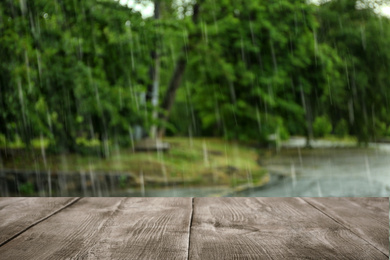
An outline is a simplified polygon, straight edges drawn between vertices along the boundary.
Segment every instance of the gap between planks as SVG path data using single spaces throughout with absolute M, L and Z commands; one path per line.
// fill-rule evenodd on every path
M 337 223 L 347 229 L 352 233 L 369 244 L 377 250 L 387 257 L 389 257 L 389 255 L 384 253 L 383 251 L 378 248 L 373 244 L 369 241 L 364 238 L 358 234 L 342 223 L 335 218 L 323 211 L 322 210 L 311 203 L 303 198 L 299 198 L 301 199 L 314 208 Z
M 10 242 L 31 228 L 44 221 L 53 216 L 61 211 L 77 202 L 82 198 L 78 197 L 76 198 L 75 198 L 62 207 L 46 216 L 39 219 L 28 226 L 22 230 L 18 232 L 14 235 L 7 239 L 1 243 L 0 242 L 0 247 Z
M 189 226 L 188 242 L 187 255 L 187 260 L 191 259 L 190 258 L 190 253 L 191 237 L 191 231 L 193 219 L 194 211 L 194 197 L 191 197 L 191 210 Z

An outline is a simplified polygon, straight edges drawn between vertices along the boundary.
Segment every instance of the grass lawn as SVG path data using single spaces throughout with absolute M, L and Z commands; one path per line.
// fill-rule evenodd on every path
M 142 176 L 146 183 L 153 183 L 157 185 L 169 183 L 178 183 L 196 185 L 228 185 L 233 187 L 246 184 L 260 185 L 268 180 L 268 173 L 257 164 L 258 153 L 255 149 L 247 147 L 239 143 L 225 141 L 221 139 L 200 139 L 176 138 L 165 138 L 164 142 L 170 143 L 170 150 L 166 152 L 134 152 L 130 149 L 111 147 L 110 157 L 105 159 L 95 156 L 84 156 L 75 154 L 49 155 L 44 159 L 40 150 L 36 150 L 35 154 L 25 155 L 16 155 L 1 162 L 3 168 L 12 169 L 39 170 L 44 171 L 48 169 L 52 171 L 73 172 L 89 171 L 100 172 L 113 172 L 134 175 L 139 182 Z

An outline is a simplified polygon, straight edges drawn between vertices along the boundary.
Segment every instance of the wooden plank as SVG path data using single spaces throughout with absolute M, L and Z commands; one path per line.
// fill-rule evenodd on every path
M 0 255 L 5 259 L 146 259 L 187 259 L 188 253 L 190 219 L 192 214 L 192 198 L 83 198 L 73 205 L 35 226 L 0 248 Z
M 0 197 L 0 210 L 9 205 L 25 199 L 27 198 L 21 197 Z
M 190 238 L 190 259 L 388 259 L 387 256 L 343 226 L 299 198 L 194 198 L 194 212 Z
M 76 198 L 0 198 L 0 246 L 19 234 L 19 233 L 23 232 L 32 226 L 65 207 L 69 204 L 73 202 Z
M 354 233 L 380 250 L 380 251 L 388 256 L 389 254 L 389 198 L 305 198 L 303 199 L 339 223 L 346 227 Z

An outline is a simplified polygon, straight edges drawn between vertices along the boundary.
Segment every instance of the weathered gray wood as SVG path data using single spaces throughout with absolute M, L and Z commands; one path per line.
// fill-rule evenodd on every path
M 1 210 L 7 206 L 14 203 L 18 201 L 21 201 L 25 199 L 26 198 L 20 197 L 9 197 L 11 198 L 4 197 L 0 197 L 0 210 Z
M 190 237 L 190 259 L 389 259 L 386 255 L 356 235 L 347 228 L 321 212 L 300 198 L 194 198 L 194 212 Z M 381 228 L 388 229 L 388 223 Z
M 385 228 L 389 226 L 389 198 L 305 198 L 303 199 L 333 219 L 353 232 L 363 239 L 377 248 L 382 252 L 388 256 L 389 254 L 389 228 Z
M 192 211 L 192 198 L 83 198 L 76 203 L 28 230 L 0 248 L 0 256 L 5 259 L 187 259 L 188 255 L 189 233 L 190 222 Z
M 0 237 L 12 230 L 17 231 L 0 248 L 0 259 L 388 259 L 388 198 L 382 198 L 195 198 L 193 208 L 191 198 L 84 198 L 74 203 L 75 198 L 0 198 Z
M 34 225 L 42 220 L 73 202 L 76 198 L 0 198 L 0 245 L 4 244 L 10 239 Z

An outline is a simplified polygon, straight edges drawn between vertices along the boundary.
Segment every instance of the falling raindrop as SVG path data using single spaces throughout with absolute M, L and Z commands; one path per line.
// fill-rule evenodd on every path
M 203 155 L 204 165 L 207 167 L 209 167 L 209 161 L 208 156 L 207 145 L 205 141 L 203 140 L 202 146 L 203 148 Z
M 81 187 L 82 187 L 83 195 L 83 196 L 87 196 L 87 185 L 86 176 L 84 171 L 80 171 Z
M 128 127 L 130 141 L 131 143 L 131 147 L 133 154 L 135 151 L 135 149 L 134 138 L 131 126 Z
M 353 103 L 352 99 L 349 99 L 348 103 L 348 107 L 349 117 L 350 124 L 353 124 L 354 122 L 354 112 Z
M 164 178 L 165 185 L 168 186 L 168 176 L 165 164 L 163 164 L 165 163 L 161 164 L 163 176 Z
M 47 172 L 48 178 L 48 185 L 49 197 L 52 197 L 52 184 L 51 175 L 51 171 L 49 168 Z
M 258 128 L 260 135 L 262 131 L 261 128 L 262 128 L 261 123 L 260 113 L 258 107 L 256 107 L 256 116 L 258 127 Z
M 145 194 L 145 190 L 144 175 L 142 170 L 140 173 L 140 182 L 141 194 L 144 198 Z
M 272 40 L 269 41 L 271 51 L 273 64 L 274 68 L 274 72 L 277 74 L 278 72 L 278 68 L 275 52 L 274 48 L 274 44 Z
M 298 150 L 298 154 L 299 158 L 300 166 L 303 167 L 303 164 L 301 152 L 301 148 L 299 147 L 296 149 Z
M 243 62 L 246 63 L 245 53 L 244 46 L 243 38 L 241 37 L 240 41 L 241 51 L 241 57 Z
M 43 160 L 45 171 L 47 168 L 47 163 L 45 151 L 44 142 L 42 133 L 40 133 L 40 143 L 41 153 Z
M 317 67 L 317 63 L 318 49 L 317 34 L 315 30 L 313 33 L 313 35 L 314 41 L 313 39 L 314 45 L 314 53 L 315 63 Z
M 291 175 L 293 187 L 295 188 L 296 184 L 296 180 L 297 182 L 296 178 L 295 165 L 293 164 L 291 164 Z
M 192 148 L 193 150 L 193 137 L 192 130 L 191 126 L 188 126 L 189 140 L 191 150 Z
M 316 182 L 317 186 L 318 196 L 321 197 L 323 197 L 322 192 L 320 185 L 320 183 L 318 179 L 317 180 Z
M 27 5 L 26 0 L 19 0 L 20 6 L 21 11 L 24 16 L 27 12 Z
M 363 49 L 366 50 L 366 40 L 365 29 L 362 25 L 360 28 L 361 34 L 361 38 Z
M 329 97 L 331 105 L 333 104 L 332 97 L 331 85 L 330 82 L 329 75 L 327 75 L 327 81 L 328 85 Z
M 32 87 L 30 73 L 30 69 L 28 55 L 27 51 L 26 50 L 24 51 L 25 57 L 25 63 L 27 76 L 28 86 L 28 92 L 30 93 L 32 91 Z
M 370 188 L 372 188 L 372 178 L 371 171 L 367 155 L 366 154 L 365 159 L 366 173 L 367 179 L 369 183 Z
M 19 96 L 19 100 L 22 110 L 23 120 L 23 124 L 25 128 L 27 124 L 26 119 L 25 106 L 24 101 L 24 97 L 22 89 L 21 79 L 19 77 L 17 80 L 18 92 Z

